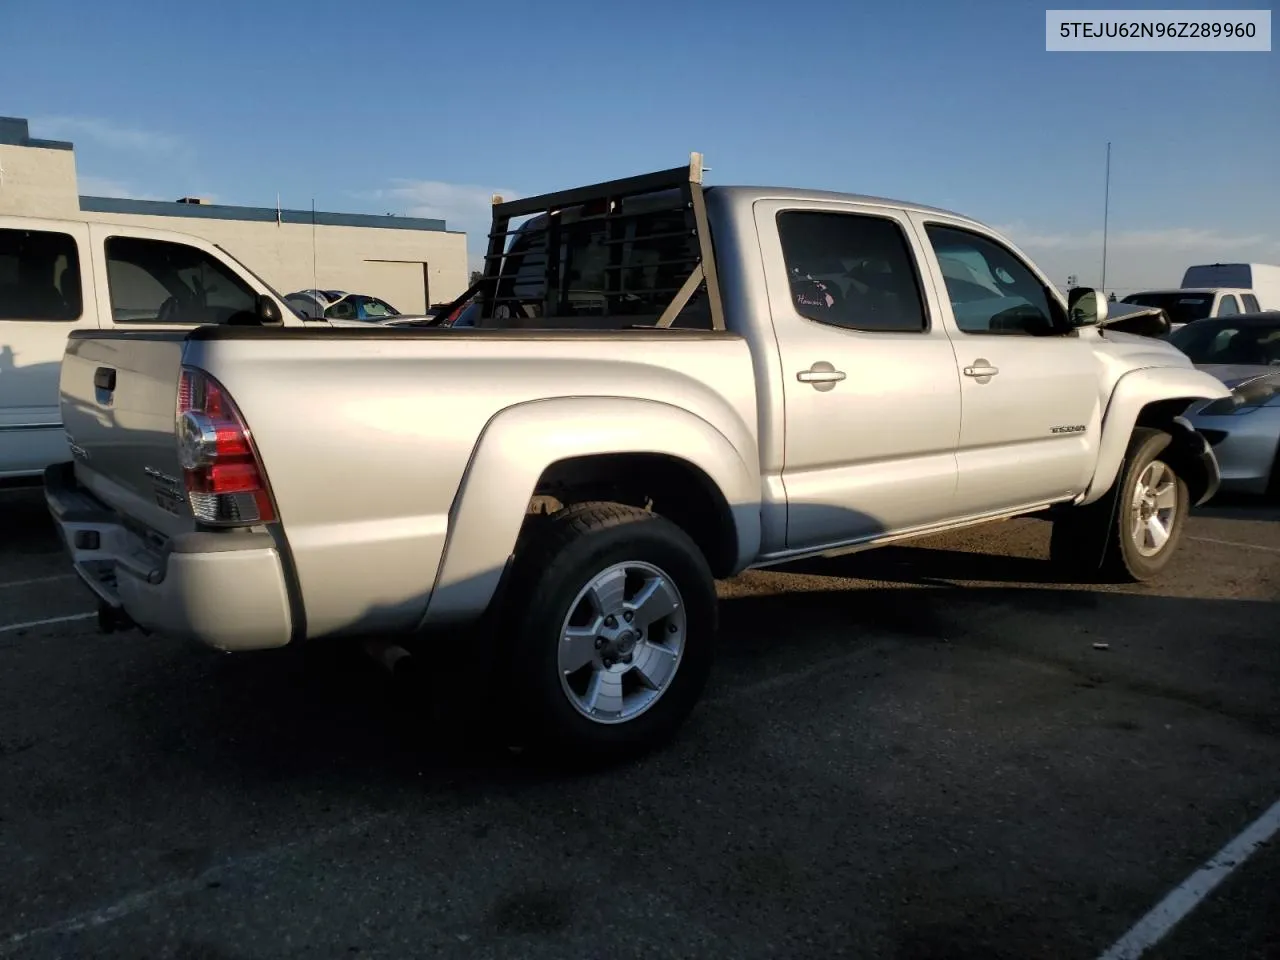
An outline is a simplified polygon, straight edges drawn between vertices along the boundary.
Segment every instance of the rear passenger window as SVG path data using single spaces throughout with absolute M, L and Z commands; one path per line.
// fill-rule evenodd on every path
M 1226 295 L 1221 299 L 1217 316 L 1229 316 L 1238 315 L 1240 312 L 1235 295 Z
M 130 237 L 109 237 L 105 245 L 109 291 L 113 320 L 117 324 L 161 323 L 187 325 L 223 324 L 240 314 L 255 315 L 257 294 L 238 276 L 217 259 L 202 250 L 185 244 Z
M 77 244 L 73 237 L 64 233 L 14 229 L 0 229 L 0 319 L 13 319 L 47 321 L 74 321 L 82 315 L 82 292 Z
M 923 332 L 928 326 L 913 256 L 900 226 L 891 219 L 866 215 L 813 211 L 786 211 L 778 214 L 777 222 L 794 305 L 799 314 L 811 320 L 855 330 L 874 332 Z
M 1260 311 L 1258 302 L 1254 296 L 1250 294 L 1243 294 L 1242 297 L 1245 311 L 1251 313 L 1261 312 Z

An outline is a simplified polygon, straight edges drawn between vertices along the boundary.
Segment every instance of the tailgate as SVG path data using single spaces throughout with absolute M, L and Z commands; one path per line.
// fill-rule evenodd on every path
M 60 395 L 62 418 L 75 462 L 76 478 L 100 499 L 127 516 L 170 537 L 196 528 L 186 497 L 176 437 L 178 391 L 186 331 L 72 334 L 61 366 Z

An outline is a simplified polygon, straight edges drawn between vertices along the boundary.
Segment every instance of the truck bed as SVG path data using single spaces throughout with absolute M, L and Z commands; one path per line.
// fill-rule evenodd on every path
M 162 333 L 76 334 L 69 344 L 61 379 L 65 423 L 76 455 L 75 478 L 88 491 L 156 543 L 156 563 L 162 563 L 168 544 L 200 532 L 188 504 L 172 500 L 172 480 L 183 476 L 177 453 L 175 406 L 182 365 L 209 373 L 230 395 L 248 425 L 279 510 L 288 570 L 305 605 L 290 630 L 311 636 L 411 629 L 422 621 L 432 594 L 462 617 L 469 598 L 496 575 L 481 549 L 468 562 L 466 543 L 456 545 L 447 582 L 435 582 L 455 521 L 455 502 L 467 489 L 473 456 L 496 414 L 564 398 L 584 399 L 596 406 L 627 397 L 690 412 L 731 443 L 744 459 L 756 460 L 757 411 L 752 360 L 746 341 L 730 333 L 692 330 L 536 331 L 388 328 L 299 330 L 263 327 L 203 327 L 185 336 Z M 646 450 L 652 427 L 622 418 L 598 442 L 634 452 Z M 499 483 L 524 457 L 518 435 L 501 446 L 512 468 L 494 470 L 492 463 L 473 482 Z M 565 448 L 584 449 L 583 436 L 565 436 Z M 103 369 L 112 371 L 112 390 L 104 390 Z

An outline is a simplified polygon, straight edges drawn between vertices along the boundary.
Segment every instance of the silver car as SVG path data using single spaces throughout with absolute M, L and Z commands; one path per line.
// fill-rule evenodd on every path
M 1212 445 L 1222 472 L 1222 490 L 1280 496 L 1280 310 L 1196 321 L 1181 328 L 1168 337 L 1169 342 L 1183 350 L 1197 367 L 1220 379 L 1233 392 L 1229 398 L 1193 404 L 1186 415 L 1193 425 Z

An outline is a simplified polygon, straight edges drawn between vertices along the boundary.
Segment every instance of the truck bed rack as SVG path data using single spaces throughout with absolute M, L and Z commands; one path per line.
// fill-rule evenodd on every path
M 509 201 L 495 196 L 482 276 L 435 317 L 435 324 L 475 298 L 480 304 L 478 327 L 513 327 L 534 329 L 672 327 L 699 294 L 706 309 L 699 326 L 726 329 L 703 190 L 703 156 L 694 152 L 688 165 Z M 532 218 L 513 229 L 512 220 Z

